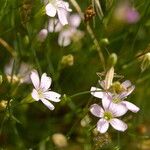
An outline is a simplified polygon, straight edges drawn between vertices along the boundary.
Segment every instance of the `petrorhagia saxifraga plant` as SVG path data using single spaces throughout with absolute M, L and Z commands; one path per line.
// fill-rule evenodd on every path
M 122 83 L 121 83 L 118 81 L 113 82 L 112 77 L 110 78 L 105 78 L 105 80 L 99 81 L 101 88 L 93 87 L 91 87 L 91 94 L 96 97 L 102 99 L 102 105 L 104 109 L 98 105 L 97 104 L 93 104 L 90 109 L 90 112 L 95 116 L 101 118 L 98 122 L 97 125 L 97 130 L 101 133 L 105 133 L 107 130 L 109 126 L 109 122 L 113 128 L 120 131 L 124 131 L 127 129 L 127 125 L 123 122 L 121 120 L 114 118 L 122 116 L 129 110 L 135 113 L 139 111 L 139 109 L 137 106 L 130 102 L 125 100 L 127 97 L 127 96 L 131 94 L 135 87 L 129 80 L 127 80 Z M 106 73 L 106 76 L 110 74 Z M 113 76 L 111 73 L 110 76 Z M 112 73 L 114 73 L 113 70 Z M 109 80 L 111 81 L 106 81 Z M 109 83 L 108 85 L 106 84 Z

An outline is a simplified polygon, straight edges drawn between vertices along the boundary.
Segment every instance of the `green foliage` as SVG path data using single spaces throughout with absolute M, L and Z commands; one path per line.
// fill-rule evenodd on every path
M 45 13 L 45 5 L 43 0 L 1 0 L 0 11 L 0 90 L 0 149 L 16 150 L 23 149 L 55 150 L 59 149 L 66 150 L 124 150 L 128 149 L 137 150 L 145 150 L 144 147 L 150 147 L 150 122 L 149 118 L 150 114 L 149 107 L 150 109 L 150 62 L 149 54 L 150 50 L 148 46 L 150 42 L 150 1 L 144 0 L 129 0 L 130 5 L 139 12 L 140 16 L 139 20 L 134 23 L 128 23 L 121 20 L 116 20 L 114 16 L 115 9 L 118 7 L 120 0 L 105 0 L 77 1 L 81 11 L 85 13 L 89 5 L 94 6 L 96 15 L 91 18 L 88 22 L 82 21 L 78 29 L 84 32 L 84 36 L 78 40 L 74 39 L 70 45 L 66 47 L 62 47 L 58 45 L 58 33 L 48 33 L 47 37 L 42 43 L 37 38 L 41 29 L 48 27 L 49 18 Z M 89 91 L 92 86 L 99 86 L 97 82 L 99 78 L 96 73 L 100 73 L 103 79 L 107 69 L 115 65 L 115 73 L 114 80 L 119 80 L 123 81 L 127 79 L 131 80 L 135 86 L 135 90 L 128 100 L 135 103 L 141 109 L 136 115 L 129 112 L 122 119 L 128 123 L 128 131 L 119 134 L 112 128 L 105 134 L 95 133 L 95 125 L 97 121 L 89 112 L 90 105 L 94 103 L 100 103 L 100 100 L 92 97 Z M 31 94 L 33 88 L 33 84 L 20 83 L 19 69 L 22 63 L 26 63 L 30 66 L 30 70 L 35 69 L 42 75 L 45 71 L 52 79 L 52 84 L 51 89 L 62 94 L 61 102 L 55 105 L 55 110 L 51 111 L 40 102 L 36 102 L 32 103 Z M 67 140 L 68 146 L 61 148 L 56 145 L 51 137 L 56 133 L 62 133 Z M 8 77 L 4 69 L 13 57 L 12 72 Z M 69 1 L 72 12 L 81 13 L 73 3 L 74 0 Z M 84 126 L 80 123 L 84 120 Z M 28 105 L 23 103 L 28 101 Z

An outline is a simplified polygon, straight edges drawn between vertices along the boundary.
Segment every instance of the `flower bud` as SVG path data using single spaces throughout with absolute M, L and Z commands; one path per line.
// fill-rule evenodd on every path
M 141 68 L 142 72 L 146 70 L 150 65 L 150 52 L 146 53 L 143 57 L 143 59 L 141 64 Z
M 113 53 L 109 56 L 107 64 L 108 68 L 114 67 L 116 65 L 117 61 L 117 55 L 114 53 Z
M 62 67 L 71 66 L 74 64 L 74 58 L 72 54 L 68 54 L 70 55 L 66 55 L 62 57 L 61 64 L 64 66 Z
M 0 74 L 0 84 L 2 84 L 3 80 L 2 76 Z
M 24 40 L 23 38 L 25 45 L 27 45 L 29 44 L 29 38 L 26 34 L 24 38 Z
M 66 137 L 62 134 L 60 133 L 56 133 L 52 135 L 52 140 L 57 147 L 62 148 L 67 146 L 68 145 Z
M 7 107 L 7 103 L 9 103 L 5 100 L 1 100 L 3 101 L 0 101 L 0 111 L 3 110 Z
M 106 38 L 102 38 L 104 39 L 101 39 L 100 43 L 103 45 L 108 45 L 109 44 L 109 40 Z
M 37 38 L 39 40 L 37 41 L 44 42 L 47 37 L 48 33 L 47 29 L 42 29 L 38 34 Z

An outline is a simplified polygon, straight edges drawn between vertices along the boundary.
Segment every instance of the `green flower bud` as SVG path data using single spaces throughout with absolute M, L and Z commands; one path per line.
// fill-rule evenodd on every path
M 117 55 L 114 53 L 113 53 L 109 56 L 107 64 L 108 68 L 114 67 L 116 65 L 117 61 Z
M 141 65 L 141 70 L 142 72 L 149 68 L 150 64 L 150 52 L 148 53 L 146 53 L 143 57 Z
M 109 40 L 106 38 L 102 38 L 104 39 L 101 39 L 100 43 L 103 45 L 109 45 Z
M 70 55 L 66 55 L 62 57 L 61 64 L 63 67 L 70 66 L 72 66 L 74 63 L 74 58 L 72 54 L 68 54 Z
M 4 100 L 3 100 L 1 101 L 0 102 L 0 110 L 4 110 L 7 106 L 8 101 Z
M 0 74 L 0 84 L 2 84 L 3 80 L 2 76 Z

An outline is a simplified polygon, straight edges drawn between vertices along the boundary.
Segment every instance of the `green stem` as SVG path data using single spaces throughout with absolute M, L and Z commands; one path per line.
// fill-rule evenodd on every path
M 70 96 L 70 98 L 72 98 L 82 95 L 88 94 L 92 92 L 99 92 L 103 90 L 96 90 L 94 91 L 86 91 L 80 92 Z

